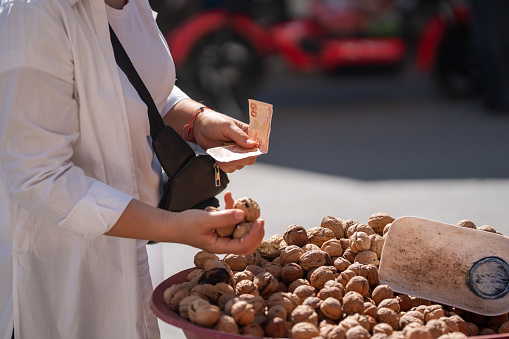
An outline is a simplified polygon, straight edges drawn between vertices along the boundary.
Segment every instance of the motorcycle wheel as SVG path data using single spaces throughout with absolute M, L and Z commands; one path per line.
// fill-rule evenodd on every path
M 211 33 L 200 40 L 193 48 L 186 63 L 177 70 L 179 86 L 195 100 L 203 102 L 212 108 L 239 119 L 247 117 L 242 108 L 247 107 L 247 99 L 263 78 L 264 69 L 263 58 L 259 56 L 250 42 L 239 34 L 230 30 L 226 29 Z
M 434 67 L 432 75 L 435 82 L 442 93 L 449 98 L 467 98 L 480 95 L 482 90 L 479 67 L 479 61 L 475 51 L 472 39 L 470 26 L 457 24 L 449 26 L 438 48 Z

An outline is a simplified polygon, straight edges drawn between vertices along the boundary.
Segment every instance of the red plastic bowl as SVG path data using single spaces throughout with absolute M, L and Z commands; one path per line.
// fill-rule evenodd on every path
M 157 286 L 152 294 L 151 303 L 151 308 L 155 315 L 163 321 L 177 327 L 182 329 L 187 339 L 201 339 L 205 338 L 210 339 L 240 339 L 253 338 L 247 336 L 222 332 L 198 326 L 181 317 L 176 313 L 170 310 L 164 300 L 164 291 L 171 286 L 175 284 L 179 284 L 187 281 L 187 275 L 197 268 L 191 268 L 182 271 L 170 277 Z M 503 334 L 470 337 L 476 339 L 509 339 L 509 333 L 505 333 Z

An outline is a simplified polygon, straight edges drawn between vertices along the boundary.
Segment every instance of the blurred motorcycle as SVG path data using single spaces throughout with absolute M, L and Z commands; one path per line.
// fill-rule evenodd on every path
M 222 1 L 204 1 L 194 12 L 173 27 L 168 27 L 168 15 L 159 15 L 158 23 L 165 35 L 177 68 L 179 86 L 195 98 L 221 111 L 239 113 L 243 103 L 264 78 L 267 56 L 278 55 L 293 69 L 300 72 L 319 72 L 325 74 L 340 74 L 348 70 L 371 72 L 378 70 L 397 72 L 410 63 L 418 69 L 431 75 L 438 87 L 446 96 L 456 98 L 470 97 L 481 91 L 477 67 L 477 60 L 471 39 L 469 9 L 462 0 L 310 0 L 305 3 L 304 14 L 297 15 L 291 11 L 297 2 L 278 0 L 226 0 Z M 156 0 L 152 0 L 153 8 L 158 11 Z

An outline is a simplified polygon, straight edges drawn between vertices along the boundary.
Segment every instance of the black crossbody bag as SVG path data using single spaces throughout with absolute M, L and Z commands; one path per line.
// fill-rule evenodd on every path
M 158 207 L 169 211 L 178 212 L 189 209 L 203 209 L 208 206 L 219 207 L 219 200 L 215 197 L 224 190 L 229 182 L 227 174 L 218 167 L 214 159 L 209 154 L 197 154 L 188 144 L 172 127 L 165 125 L 150 94 L 110 25 L 110 34 L 116 61 L 136 90 L 148 108 L 148 114 L 150 125 L 150 132 L 152 139 L 152 148 L 164 171 L 164 193 Z

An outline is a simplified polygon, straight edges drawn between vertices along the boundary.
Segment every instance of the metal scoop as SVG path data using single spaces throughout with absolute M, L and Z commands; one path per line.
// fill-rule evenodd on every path
M 388 285 L 396 292 L 411 295 L 476 313 L 489 316 L 499 315 L 509 312 L 509 238 L 493 233 L 446 224 L 440 222 L 414 217 L 403 217 L 393 221 L 386 238 L 379 267 L 379 279 L 382 284 Z

